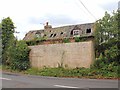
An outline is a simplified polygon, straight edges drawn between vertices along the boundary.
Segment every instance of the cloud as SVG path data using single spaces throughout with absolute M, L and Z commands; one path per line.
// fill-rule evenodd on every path
M 67 24 L 72 24 L 80 22 L 80 20 L 76 19 L 74 19 L 71 17 L 67 15 L 59 15 L 51 14 L 47 14 L 39 18 L 35 17 L 32 17 L 28 18 L 28 23 L 33 24 L 38 24 L 47 22 L 47 21 L 51 24 L 56 25 L 54 26 L 59 25 L 64 24 L 62 25 Z
M 10 16 L 13 21 L 14 22 L 16 27 L 17 27 L 16 30 L 17 31 L 21 33 L 17 34 L 18 38 L 20 38 L 22 39 L 26 33 L 30 30 L 43 29 L 43 25 L 39 24 L 41 23 L 45 23 L 47 21 L 54 27 L 64 26 L 65 25 L 76 24 L 85 23 L 94 22 L 95 20 L 85 9 L 78 0 L 41 0 L 1 0 L 0 11 L 1 11 L 0 18 L 1 20 L 1 18 Z M 103 15 L 104 17 L 104 12 L 110 10 L 114 9 L 114 6 L 117 7 L 117 1 L 119 0 L 81 0 L 93 15 L 98 19 L 100 19 Z
M 114 10 L 117 10 L 118 8 L 118 1 L 116 0 L 117 1 L 113 1 L 102 4 L 100 4 L 98 5 L 106 11 L 111 12 Z

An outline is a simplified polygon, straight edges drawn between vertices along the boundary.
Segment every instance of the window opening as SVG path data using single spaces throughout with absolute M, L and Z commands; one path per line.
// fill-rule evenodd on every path
M 52 34 L 49 36 L 52 37 L 54 35 Z
M 91 33 L 91 29 L 87 29 L 86 32 L 87 33 Z
M 73 35 L 79 35 L 80 31 L 78 30 L 74 30 L 73 33 Z
M 53 37 L 57 36 L 56 35 L 55 33 Z
M 59 33 L 62 35 L 63 33 L 64 32 Z

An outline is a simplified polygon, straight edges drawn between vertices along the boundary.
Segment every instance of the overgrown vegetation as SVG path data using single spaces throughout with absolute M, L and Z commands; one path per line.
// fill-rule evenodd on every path
M 69 38 L 64 38 L 63 41 L 63 43 L 69 43 L 70 42 Z
M 42 43 L 44 42 L 42 41 L 46 41 L 46 38 L 44 37 L 36 37 L 32 40 L 26 41 L 26 44 L 29 46 L 38 45 Z
M 95 39 L 95 48 L 96 56 L 96 60 L 93 66 L 93 67 L 101 70 L 105 70 L 106 72 L 108 71 L 117 72 L 115 73 L 119 74 L 118 70 L 120 69 L 118 69 L 120 66 L 120 58 L 119 60 L 120 52 L 119 54 L 120 50 L 119 46 L 120 40 L 117 38 L 119 38 L 120 28 L 119 29 L 120 24 L 119 26 L 120 23 L 117 23 L 120 21 L 118 17 L 118 16 L 120 13 L 120 11 L 115 12 L 117 13 L 114 12 L 112 16 L 106 12 L 104 17 L 96 22 L 96 26 Z M 111 74 L 113 73 L 108 73 Z
M 75 42 L 80 42 L 80 37 L 75 37 Z
M 56 68 L 49 68 L 45 67 L 41 69 L 31 68 L 28 69 L 24 71 L 19 72 L 18 70 L 12 70 L 8 65 L 7 67 L 3 66 L 2 69 L 6 70 L 6 69 L 11 72 L 18 73 L 33 75 L 47 76 L 58 77 L 69 77 L 80 78 L 84 78 L 99 79 L 97 78 L 102 79 L 106 79 L 104 78 L 109 79 L 117 79 L 118 77 L 117 69 L 115 68 L 118 68 L 118 66 L 114 67 L 114 69 L 108 69 L 106 70 L 105 68 L 101 69 L 91 68 L 80 68 L 70 69 L 60 68 L 62 67 Z M 111 67 L 110 65 L 109 67 Z
M 2 63 L 2 26 L 0 22 L 0 66 Z
M 29 69 L 29 70 L 25 72 L 31 74 L 36 73 L 38 75 L 48 76 L 63 77 L 81 77 L 98 78 L 118 78 L 120 75 L 118 69 L 120 65 L 120 58 L 119 60 L 120 52 L 119 54 L 120 50 L 119 47 L 120 39 L 117 38 L 119 38 L 120 28 L 117 28 L 120 26 L 119 19 L 120 12 L 118 10 L 115 14 L 115 11 L 112 16 L 106 12 L 104 17 L 101 19 L 97 21 L 96 20 L 95 27 L 96 27 L 95 30 L 95 48 L 96 60 L 93 65 L 92 65 L 90 69 L 83 68 L 73 69 L 55 68 L 46 68 L 38 70 L 36 69 Z M 84 41 L 81 38 L 77 37 L 75 38 L 75 42 L 77 42 Z M 65 40 L 65 43 L 69 41 L 67 40 Z
M 117 78 L 118 76 L 116 68 L 118 67 L 114 67 L 114 69 L 112 70 L 108 69 L 110 70 L 106 69 L 108 70 L 103 69 L 102 71 L 102 69 L 88 68 L 78 68 L 72 69 L 58 68 L 49 68 L 39 69 L 39 70 L 34 68 L 30 69 L 29 69 L 24 73 L 34 75 L 34 74 L 38 75 L 47 76 L 62 77 L 71 77 L 86 78 Z
M 96 22 L 95 25 L 95 49 L 96 59 L 93 65 L 92 64 L 90 68 L 80 68 L 70 69 L 66 69 L 62 67 L 55 68 L 46 68 L 40 69 L 30 68 L 29 67 L 28 56 L 29 50 L 27 47 L 27 46 L 24 41 L 18 41 L 14 38 L 13 34 L 14 32 L 13 23 L 10 24 L 8 23 L 4 23 L 9 21 L 10 20 L 3 22 L 2 27 L 8 27 L 12 29 L 2 28 L 6 30 L 5 31 L 3 34 L 3 63 L 6 65 L 10 65 L 11 68 L 7 67 L 7 68 L 16 70 L 17 69 L 22 70 L 28 69 L 23 73 L 27 74 L 32 74 L 45 76 L 64 77 L 70 77 L 89 78 L 119 78 L 120 76 L 119 69 L 118 69 L 120 66 L 120 47 L 119 49 L 120 45 L 120 25 L 119 20 L 120 22 L 120 11 L 116 11 L 118 12 L 114 12 L 113 15 L 111 15 L 106 12 L 104 17 Z M 27 44 L 30 45 L 35 45 L 37 42 L 37 44 L 45 40 L 43 39 L 39 39 L 41 40 L 35 40 L 35 42 L 28 41 Z M 78 42 L 86 40 L 86 38 L 75 37 L 75 42 Z M 69 39 L 64 39 L 63 42 L 66 43 L 70 42 Z M 9 38 L 8 40 L 8 35 L 10 35 Z M 9 34 L 6 33 L 11 33 Z M 8 44 L 5 43 L 7 42 Z M 62 64 L 60 65 L 62 66 Z
M 1 23 L 2 31 L 2 49 L 1 47 L 2 51 L 2 64 L 8 66 L 10 66 L 10 68 L 16 70 L 16 69 L 21 70 L 26 70 L 29 66 L 29 59 L 28 57 L 30 49 L 29 51 L 27 44 L 23 41 L 18 41 L 14 36 L 15 28 L 14 24 L 10 18 L 8 17 L 6 18 L 4 18 Z
M 46 37 L 36 37 L 32 40 L 30 40 L 26 41 L 26 43 L 28 46 L 39 45 L 44 43 L 47 39 Z M 89 36 L 86 36 L 82 37 L 74 37 L 75 41 L 76 42 L 80 42 L 87 41 L 89 37 L 90 38 L 92 37 Z M 70 43 L 70 38 L 63 38 L 61 42 L 58 43 Z M 54 44 L 56 42 L 53 41 L 52 43 Z
M 25 42 L 21 40 L 22 41 L 19 41 L 17 42 L 15 47 L 11 47 L 10 49 L 12 49 L 9 51 L 14 51 L 10 53 L 12 54 L 9 56 L 13 56 L 11 57 L 11 61 L 10 65 L 12 69 L 25 70 L 30 67 L 29 64 L 30 66 L 29 59 L 29 52 L 30 50 Z
M 73 38 L 75 39 L 75 42 L 83 42 L 89 40 L 87 39 L 92 37 L 93 36 L 89 37 L 91 36 L 86 36 L 82 37 L 77 37 Z

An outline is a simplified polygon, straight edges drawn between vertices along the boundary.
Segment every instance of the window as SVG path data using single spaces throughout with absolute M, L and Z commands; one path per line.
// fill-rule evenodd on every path
M 43 37 L 46 37 L 47 35 L 45 33 Z
M 52 37 L 54 35 L 52 34 L 49 36 Z
M 62 35 L 64 33 L 62 32 L 59 34 Z
M 80 31 L 78 30 L 73 30 L 73 35 L 79 35 L 80 33 Z
M 55 33 L 53 37 L 57 36 L 56 35 Z
M 91 33 L 91 29 L 89 28 L 90 29 L 86 29 L 86 33 Z

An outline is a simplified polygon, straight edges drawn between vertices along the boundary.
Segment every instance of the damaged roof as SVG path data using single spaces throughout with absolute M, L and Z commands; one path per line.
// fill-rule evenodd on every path
M 79 35 L 77 35 L 77 36 L 92 35 L 94 31 L 94 23 L 87 23 L 85 24 L 81 24 L 73 25 L 58 27 L 54 28 L 50 27 L 52 28 L 45 28 L 41 30 L 33 30 L 28 32 L 25 36 L 23 40 L 31 40 L 35 38 L 36 37 L 50 39 L 55 39 L 68 38 L 76 36 L 74 34 L 73 35 L 73 30 L 78 30 L 79 31 Z M 91 32 L 87 33 L 87 31 L 88 30 Z

